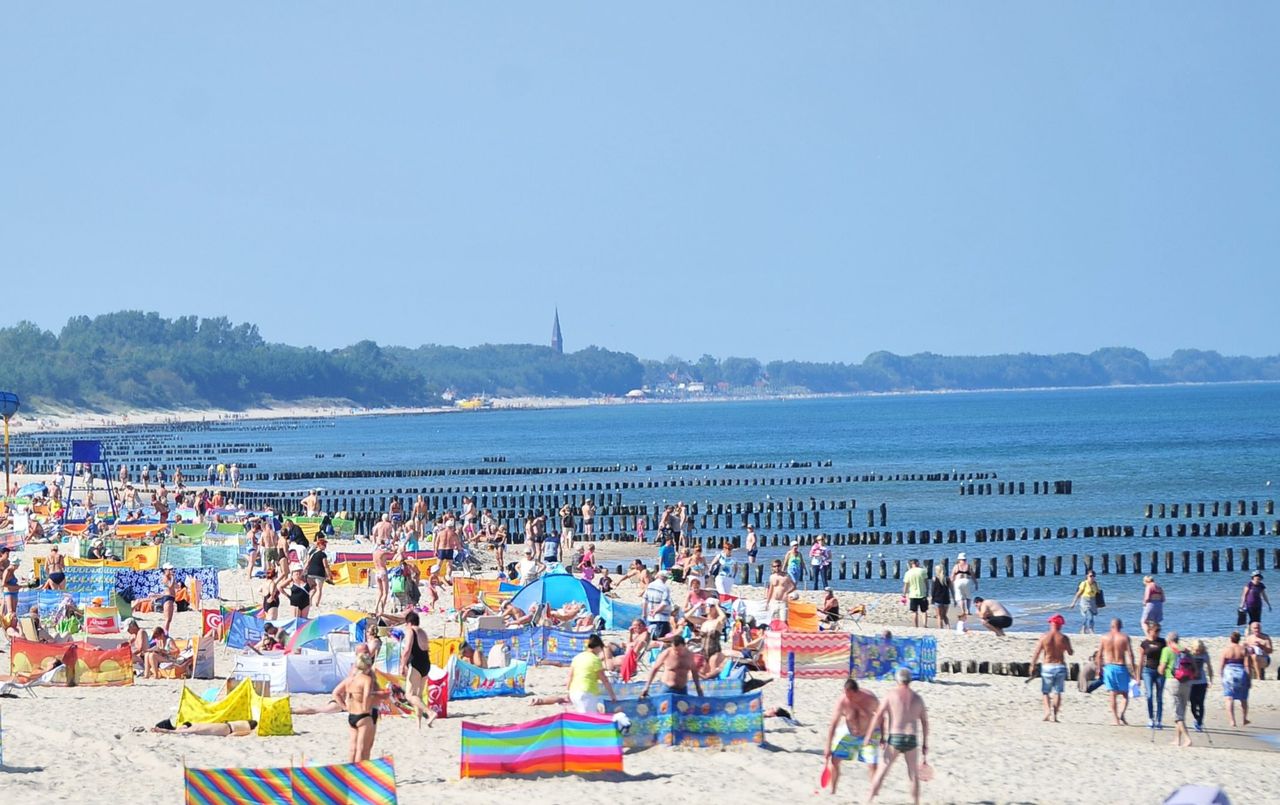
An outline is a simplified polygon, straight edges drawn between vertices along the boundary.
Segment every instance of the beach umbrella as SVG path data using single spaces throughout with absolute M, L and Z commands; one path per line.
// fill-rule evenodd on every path
M 287 646 L 288 651 L 295 651 L 314 642 L 325 639 L 329 634 L 338 631 L 350 631 L 351 624 L 359 620 L 363 620 L 366 616 L 358 612 L 358 617 L 354 619 L 343 614 L 333 613 L 328 613 L 308 621 L 294 632 Z

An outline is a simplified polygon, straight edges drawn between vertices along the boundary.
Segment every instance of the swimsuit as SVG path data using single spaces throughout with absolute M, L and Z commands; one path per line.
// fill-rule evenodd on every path
M 855 736 L 849 733 L 847 725 L 842 721 L 838 727 L 832 752 L 833 759 L 851 760 L 874 765 L 878 763 L 879 758 L 878 746 L 881 736 L 878 730 L 873 734 L 871 743 L 865 743 L 861 734 Z
M 907 752 L 913 750 L 917 747 L 917 736 L 913 734 L 904 734 L 890 733 L 887 742 L 890 747 L 899 752 Z
M 1042 685 L 1042 695 L 1047 695 L 1053 692 L 1059 694 L 1063 694 L 1067 675 L 1067 668 L 1065 664 L 1061 663 L 1046 664 L 1041 665 L 1040 673 Z
M 366 718 L 370 718 L 375 727 L 378 720 L 379 713 L 376 709 L 368 713 L 354 714 L 348 714 L 348 720 L 349 726 L 353 729 L 357 729 L 361 721 Z
M 288 594 L 290 603 L 294 607 L 298 609 L 304 609 L 310 606 L 311 601 L 309 593 L 306 588 L 296 584 L 291 586 Z
M 411 641 L 408 662 L 409 666 L 424 677 L 428 674 L 431 666 L 429 652 L 419 647 L 416 634 Z
M 1129 689 L 1130 677 L 1128 667 L 1122 664 L 1106 664 L 1103 668 L 1103 680 L 1108 691 L 1125 694 L 1127 695 Z

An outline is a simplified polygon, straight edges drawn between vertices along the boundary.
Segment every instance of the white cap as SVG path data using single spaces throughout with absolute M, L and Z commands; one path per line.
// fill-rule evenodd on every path
M 964 552 L 960 552 L 957 557 L 958 560 L 962 560 L 966 559 L 966 555 Z

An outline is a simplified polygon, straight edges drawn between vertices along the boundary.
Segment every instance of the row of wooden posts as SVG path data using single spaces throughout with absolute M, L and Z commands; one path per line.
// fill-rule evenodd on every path
M 999 481 L 997 482 L 960 484 L 959 491 L 960 496 L 1027 495 L 1028 487 L 1027 482 Z M 1036 495 L 1071 495 L 1073 491 L 1073 482 L 1069 480 L 1056 480 L 1054 481 L 1033 481 L 1030 486 L 1031 494 Z
M 1059 576 L 1077 577 L 1091 569 L 1099 575 L 1144 575 L 1263 571 L 1267 569 L 1268 549 L 1240 547 L 1209 550 L 1157 551 L 1092 555 L 1034 556 L 973 557 L 968 559 L 974 579 Z M 882 558 L 850 561 L 841 555 L 833 564 L 833 580 L 901 580 L 909 560 Z M 744 584 L 763 584 L 767 563 L 742 563 L 738 580 Z M 940 564 L 949 575 L 951 559 L 920 559 L 927 574 L 932 575 L 935 564 Z M 1271 549 L 1270 569 L 1280 569 L 1280 547 Z M 624 573 L 623 565 L 617 565 L 617 573 Z
M 1189 503 L 1153 504 L 1149 503 L 1144 506 L 1143 515 L 1144 519 L 1166 519 L 1218 517 L 1243 516 L 1259 516 L 1260 511 L 1265 516 L 1275 515 L 1275 500 L 1269 499 L 1261 501 L 1240 499 L 1235 501 L 1230 500 Z

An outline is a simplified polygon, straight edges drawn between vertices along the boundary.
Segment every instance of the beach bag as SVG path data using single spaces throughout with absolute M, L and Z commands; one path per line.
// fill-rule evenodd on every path
M 708 571 L 708 575 L 713 578 L 721 575 L 721 563 L 717 558 L 711 565 Z
M 1105 608 L 1106 604 L 1103 591 L 1099 586 L 1095 600 L 1095 605 L 1098 610 Z
M 402 595 L 405 593 L 406 585 L 403 573 L 398 573 L 391 576 L 389 589 L 392 595 Z
M 1197 676 L 1197 667 L 1189 651 L 1182 650 L 1179 654 L 1177 665 L 1174 671 L 1174 678 L 1180 682 L 1189 682 L 1195 680 Z
M 1137 699 L 1142 698 L 1143 693 L 1142 684 L 1139 680 L 1131 680 L 1129 688 L 1129 699 Z
M 1236 626 L 1242 626 L 1246 625 L 1247 619 L 1248 617 L 1246 609 L 1240 607 L 1237 612 L 1237 619 Z

